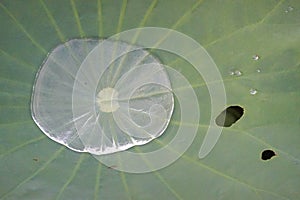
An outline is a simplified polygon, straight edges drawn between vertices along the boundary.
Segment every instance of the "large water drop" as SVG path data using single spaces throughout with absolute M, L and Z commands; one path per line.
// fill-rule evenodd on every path
M 48 55 L 37 74 L 32 96 L 32 116 L 35 122 L 46 135 L 53 140 L 64 145 L 73 150 L 81 152 L 87 152 L 98 155 L 107 154 L 125 150 L 133 146 L 145 144 L 162 135 L 168 125 L 173 111 L 174 101 L 171 86 L 168 75 L 158 59 L 142 48 L 118 41 L 89 39 L 74 39 L 58 46 Z

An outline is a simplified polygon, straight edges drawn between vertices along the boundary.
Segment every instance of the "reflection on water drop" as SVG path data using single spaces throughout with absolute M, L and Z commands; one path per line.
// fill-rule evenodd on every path
M 258 89 L 251 88 L 249 92 L 250 92 L 251 95 L 256 95 L 258 91 L 256 90 Z
M 256 61 L 260 59 L 260 56 L 258 55 L 254 55 L 253 54 L 252 59 Z
M 116 111 L 119 107 L 118 98 L 118 93 L 115 89 L 108 87 L 103 89 L 98 93 L 97 98 L 97 103 L 99 107 L 102 112 L 107 112 L 107 113 Z
M 259 73 L 261 72 L 261 69 L 257 69 L 256 72 Z

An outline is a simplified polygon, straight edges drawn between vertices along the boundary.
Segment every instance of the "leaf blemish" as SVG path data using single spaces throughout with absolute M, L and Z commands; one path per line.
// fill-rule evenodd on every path
M 261 154 L 261 159 L 264 160 L 268 160 L 277 155 L 273 150 L 271 150 L 267 149 L 269 150 L 264 150 Z
M 216 117 L 215 122 L 218 126 L 225 127 L 229 127 L 231 126 L 239 120 L 244 114 L 244 110 L 242 107 L 238 106 L 229 106 Z

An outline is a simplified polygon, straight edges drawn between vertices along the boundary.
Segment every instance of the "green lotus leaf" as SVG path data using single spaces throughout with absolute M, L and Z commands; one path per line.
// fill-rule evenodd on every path
M 250 0 L 246 1 L 216 0 L 74 0 L 0 0 L 0 182 L 0 199 L 155 199 L 273 199 L 300 199 L 300 109 L 300 0 Z M 196 137 L 186 152 L 174 163 L 160 170 L 142 174 L 127 173 L 115 170 L 113 166 L 106 166 L 87 153 L 77 153 L 49 139 L 36 125 L 32 119 L 30 106 L 32 90 L 36 74 L 48 53 L 60 44 L 75 38 L 107 38 L 119 32 L 138 27 L 161 27 L 173 29 L 190 36 L 206 49 L 215 62 L 222 76 L 226 91 L 228 106 L 237 105 L 244 109 L 244 115 L 230 127 L 224 127 L 220 138 L 211 152 L 204 159 L 199 159 L 198 154 L 210 122 L 210 112 L 211 102 L 208 86 L 215 83 L 206 83 L 193 66 L 178 56 L 159 50 L 152 51 L 163 63 L 181 72 L 189 81 L 197 95 L 200 111 L 200 121 L 196 124 L 184 124 L 180 120 L 180 110 L 176 99 L 173 116 L 167 129 L 163 135 L 150 143 L 129 149 L 134 152 L 147 152 L 161 147 L 172 139 L 180 125 L 199 127 Z M 261 155 L 264 150 L 271 150 L 276 153 L 271 159 L 265 160 L 261 159 Z

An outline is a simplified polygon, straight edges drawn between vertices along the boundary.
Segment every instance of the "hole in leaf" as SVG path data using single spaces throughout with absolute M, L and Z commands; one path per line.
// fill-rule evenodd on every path
M 261 154 L 261 159 L 264 160 L 268 160 L 272 158 L 272 157 L 277 155 L 276 154 L 273 150 L 264 150 Z
M 215 121 L 218 126 L 227 127 L 229 127 L 236 122 L 242 117 L 244 113 L 244 109 L 242 107 L 238 106 L 230 106 L 227 108 L 218 115 Z

